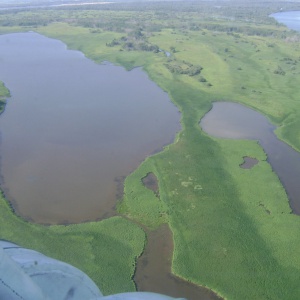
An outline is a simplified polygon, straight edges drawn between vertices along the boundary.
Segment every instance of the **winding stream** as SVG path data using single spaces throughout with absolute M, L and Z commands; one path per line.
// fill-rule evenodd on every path
M 185 298 L 189 300 L 221 300 L 222 298 L 218 297 L 214 292 L 204 287 L 198 286 L 182 279 L 176 276 L 171 273 L 172 255 L 174 246 L 173 243 L 172 232 L 167 225 L 162 225 L 159 229 L 149 232 L 146 229 L 147 237 L 147 244 L 144 253 L 138 260 L 136 272 L 134 279 L 137 285 L 139 291 L 149 291 L 164 294 L 178 298 L 179 297 Z
M 300 214 L 300 186 L 299 182 L 300 176 L 300 153 L 296 151 L 288 145 L 277 138 L 274 132 L 275 126 L 269 123 L 265 117 L 259 113 L 238 103 L 226 102 L 215 102 L 212 109 L 204 116 L 200 123 L 203 130 L 213 136 L 225 138 L 240 139 L 249 139 L 258 140 L 263 149 L 267 154 L 269 162 L 281 181 L 287 192 L 290 202 L 290 206 L 295 214 Z

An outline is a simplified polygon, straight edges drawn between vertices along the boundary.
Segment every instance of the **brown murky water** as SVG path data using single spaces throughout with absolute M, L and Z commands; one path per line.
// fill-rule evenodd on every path
M 120 190 L 120 180 L 134 170 L 146 157 L 174 139 L 176 132 L 180 130 L 179 113 L 166 94 L 138 67 L 129 72 L 120 67 L 108 63 L 99 65 L 86 58 L 81 52 L 68 50 L 62 42 L 31 32 L 5 35 L 0 36 L 0 78 L 11 91 L 12 96 L 9 100 L 5 111 L 0 118 L 1 187 L 19 215 L 34 222 L 50 224 L 65 223 L 76 223 L 89 220 L 97 220 L 114 214 L 114 206 Z
M 137 267 L 134 279 L 139 291 L 149 291 L 169 295 L 177 298 L 179 297 L 191 300 L 218 300 L 222 299 L 209 289 L 188 282 L 176 276 L 171 273 L 172 257 L 174 247 L 172 233 L 168 225 L 163 225 L 155 231 L 150 231 L 144 228 L 147 234 L 147 242 L 145 250 L 143 254 L 137 261 Z M 159 197 L 159 187 L 158 180 L 154 173 L 150 172 L 142 180 L 144 186 L 151 190 Z
M 173 248 L 172 232 L 167 225 L 163 225 L 158 229 L 151 232 L 147 232 L 147 239 L 148 241 L 144 253 L 138 260 L 136 272 L 134 279 L 137 285 L 138 291 L 149 291 L 164 294 L 175 297 L 180 297 L 192 300 L 216 300 L 221 299 L 214 293 L 208 289 L 193 284 L 183 280 L 171 274 L 171 268 Z
M 300 214 L 300 153 L 296 151 L 284 142 L 278 139 L 274 133 L 275 126 L 269 123 L 265 117 L 259 113 L 238 103 L 226 102 L 215 102 L 213 107 L 203 118 L 200 123 L 202 129 L 210 135 L 223 138 L 242 139 L 251 139 L 258 140 L 268 157 L 268 161 L 271 165 L 273 169 L 277 174 L 285 189 L 289 198 L 291 208 L 295 214 Z

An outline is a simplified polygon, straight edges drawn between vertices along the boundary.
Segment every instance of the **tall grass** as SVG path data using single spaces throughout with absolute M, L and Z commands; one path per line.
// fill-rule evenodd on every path
M 135 265 L 137 257 L 142 253 L 145 239 L 145 235 L 142 229 L 130 222 L 120 217 L 116 217 L 98 222 L 92 222 L 63 226 L 44 226 L 30 223 L 23 220 L 14 214 L 5 199 L 1 194 L 0 201 L 0 238 L 11 241 L 23 247 L 33 249 L 51 257 L 61 260 L 78 268 L 87 274 L 98 286 L 104 294 L 109 294 L 136 290 L 135 285 L 132 278 L 135 270 Z
M 300 293 L 298 281 L 300 274 L 300 263 L 298 252 L 300 245 L 300 230 L 299 217 L 291 214 L 286 194 L 280 182 L 267 162 L 265 153 L 256 142 L 215 139 L 202 132 L 198 122 L 210 108 L 213 101 L 231 100 L 245 104 L 261 112 L 278 126 L 277 135 L 300 151 L 299 122 L 300 118 L 299 91 L 299 47 L 297 43 L 276 35 L 266 37 L 242 34 L 228 34 L 223 31 L 202 29 L 194 31 L 182 27 L 179 19 L 174 18 L 171 26 L 151 35 L 148 40 L 166 51 L 173 47 L 177 50 L 172 55 L 172 59 L 202 66 L 201 75 L 191 76 L 171 73 L 166 66 L 168 59 L 162 53 L 130 52 L 122 51 L 117 47 L 106 47 L 105 43 L 120 37 L 120 33 L 103 30 L 94 34 L 87 28 L 59 23 L 37 28 L 37 32 L 63 40 L 70 48 L 81 50 L 89 57 L 98 62 L 106 60 L 122 65 L 128 69 L 142 64 L 152 80 L 167 92 L 182 114 L 182 131 L 177 135 L 175 143 L 166 147 L 164 151 L 148 158 L 136 171 L 126 178 L 124 199 L 118 206 L 119 212 L 151 228 L 155 228 L 164 222 L 168 222 L 173 232 L 175 246 L 173 257 L 172 271 L 181 277 L 214 290 L 227 299 L 299 299 Z M 99 283 L 103 282 L 107 292 L 125 289 L 134 289 L 130 277 L 133 271 L 134 258 L 143 250 L 144 234 L 139 228 L 120 218 L 115 218 L 96 223 L 89 223 L 64 227 L 58 226 L 46 228 L 24 222 L 12 214 L 2 200 L 1 237 L 33 247 L 81 267 Z M 142 184 L 141 180 L 148 172 L 153 172 L 159 180 L 159 198 Z M 106 281 L 95 267 L 102 264 L 109 280 L 118 272 L 117 266 L 122 266 L 124 280 L 114 282 Z M 250 170 L 241 169 L 239 165 L 245 156 L 258 158 L 259 163 Z M 276 32 L 283 30 L 269 23 L 264 29 Z M 111 258 L 112 267 L 102 261 L 100 257 Z M 120 12 L 108 12 L 123 19 L 124 14 Z M 157 23 L 163 26 L 168 23 L 158 17 Z M 126 12 L 126 18 L 135 16 L 134 12 Z M 244 27 L 253 25 L 245 22 Z M 265 27 L 261 24 L 254 29 Z M 195 21 L 198 15 L 192 14 Z M 66 243 L 70 249 L 64 249 Z

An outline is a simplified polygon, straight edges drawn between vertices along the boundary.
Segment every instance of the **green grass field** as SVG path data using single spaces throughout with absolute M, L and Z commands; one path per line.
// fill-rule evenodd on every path
M 300 151 L 299 58 L 299 46 L 297 35 L 275 24 L 239 23 L 241 28 L 251 27 L 262 32 L 275 32 L 266 36 L 245 33 L 241 30 L 237 33 L 205 28 L 193 30 L 184 27 L 188 13 L 175 12 L 171 19 L 147 12 L 139 12 L 139 26 L 147 23 L 146 29 L 155 23 L 165 28 L 148 33 L 147 41 L 167 51 L 174 49 L 170 59 L 162 53 L 123 50 L 122 45 L 107 48 L 106 43 L 124 36 L 126 32 L 103 29 L 96 31 L 92 28 L 71 24 L 61 21 L 34 28 L 39 33 L 62 40 L 72 49 L 78 49 L 97 62 L 108 60 L 129 69 L 141 65 L 151 78 L 166 92 L 181 112 L 182 131 L 177 135 L 174 143 L 166 147 L 162 152 L 148 158 L 131 174 L 126 178 L 123 201 L 118 204 L 119 213 L 150 228 L 156 228 L 163 223 L 168 223 L 172 230 L 175 245 L 172 269 L 173 273 L 192 282 L 208 287 L 227 299 L 299 299 L 300 259 L 298 253 L 300 246 L 300 225 L 299 216 L 291 214 L 287 196 L 279 180 L 267 162 L 265 153 L 255 141 L 240 141 L 217 139 L 206 135 L 199 126 L 199 121 L 211 107 L 213 101 L 233 101 L 242 103 L 264 114 L 277 126 L 276 135 Z M 24 222 L 10 212 L 6 203 L 2 198 L 0 236 L 26 246 L 32 247 L 47 254 L 71 263 L 86 272 L 108 293 L 135 289 L 131 280 L 135 259 L 142 251 L 145 240 L 144 233 L 139 227 L 120 217 L 97 222 L 67 226 L 57 226 L 45 227 Z M 130 16 L 133 20 L 137 12 L 107 11 L 85 11 L 86 19 L 90 16 L 104 20 L 113 16 L 112 22 L 119 20 L 126 25 Z M 153 172 L 159 180 L 159 198 L 150 190 L 143 186 L 141 179 L 149 172 Z M 250 170 L 240 168 L 244 155 L 258 158 L 259 163 Z M 191 65 L 203 67 L 200 74 L 192 76 L 180 73 Z M 203 20 L 208 24 L 230 26 L 231 22 L 216 17 L 212 20 Z M 111 285 L 107 279 L 120 275 L 120 280 Z M 192 14 L 192 22 L 197 22 L 197 14 Z M 109 256 L 107 265 L 101 258 Z M 116 266 L 122 265 L 122 274 Z M 67 239 L 68 249 L 63 248 Z M 1 32 L 8 30 L 2 27 Z
M 54 226 L 45 226 L 29 223 L 14 215 L 5 199 L 1 194 L 0 203 L 0 216 L 1 220 L 0 233 L 1 239 L 5 239 L 25 247 L 39 251 L 44 254 L 71 264 L 89 275 L 104 294 L 108 294 L 135 290 L 135 285 L 132 279 L 134 273 L 136 260 L 143 250 L 145 241 L 145 234 L 138 226 L 120 217 L 116 217 L 98 222 L 93 222 L 64 226 L 60 225 Z

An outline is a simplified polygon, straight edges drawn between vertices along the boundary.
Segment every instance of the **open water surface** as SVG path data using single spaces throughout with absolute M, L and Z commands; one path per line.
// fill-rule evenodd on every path
M 220 300 L 223 299 L 207 288 L 198 286 L 194 284 L 181 279 L 171 273 L 172 255 L 174 246 L 173 243 L 172 233 L 168 226 L 164 224 L 160 228 L 150 232 L 147 232 L 147 243 L 144 252 L 137 262 L 137 266 L 134 279 L 137 285 L 139 291 L 150 291 L 175 297 L 185 298 L 189 300 Z
M 11 92 L 6 109 L 0 118 L 1 187 L 18 214 L 31 221 L 48 224 L 71 223 L 100 219 L 114 214 L 114 206 L 116 202 L 117 185 L 116 178 L 124 177 L 134 170 L 147 156 L 173 141 L 176 132 L 180 130 L 179 113 L 166 94 L 138 67 L 129 72 L 120 67 L 108 63 L 99 65 L 86 58 L 81 52 L 68 50 L 62 42 L 30 32 L 5 35 L 0 35 L 0 80 L 4 82 Z
M 280 12 L 269 15 L 277 20 L 277 22 L 281 23 L 285 25 L 289 28 L 298 31 L 300 31 L 300 11 L 290 11 L 286 12 Z
M 240 139 L 249 139 L 258 140 L 268 157 L 268 161 L 279 178 L 285 188 L 289 198 L 291 208 L 295 214 L 300 214 L 300 153 L 296 151 L 288 145 L 277 138 L 274 132 L 275 127 L 261 114 L 247 107 L 237 103 L 227 102 L 215 102 L 212 109 L 204 116 L 200 123 L 203 130 L 213 136 L 225 138 Z

